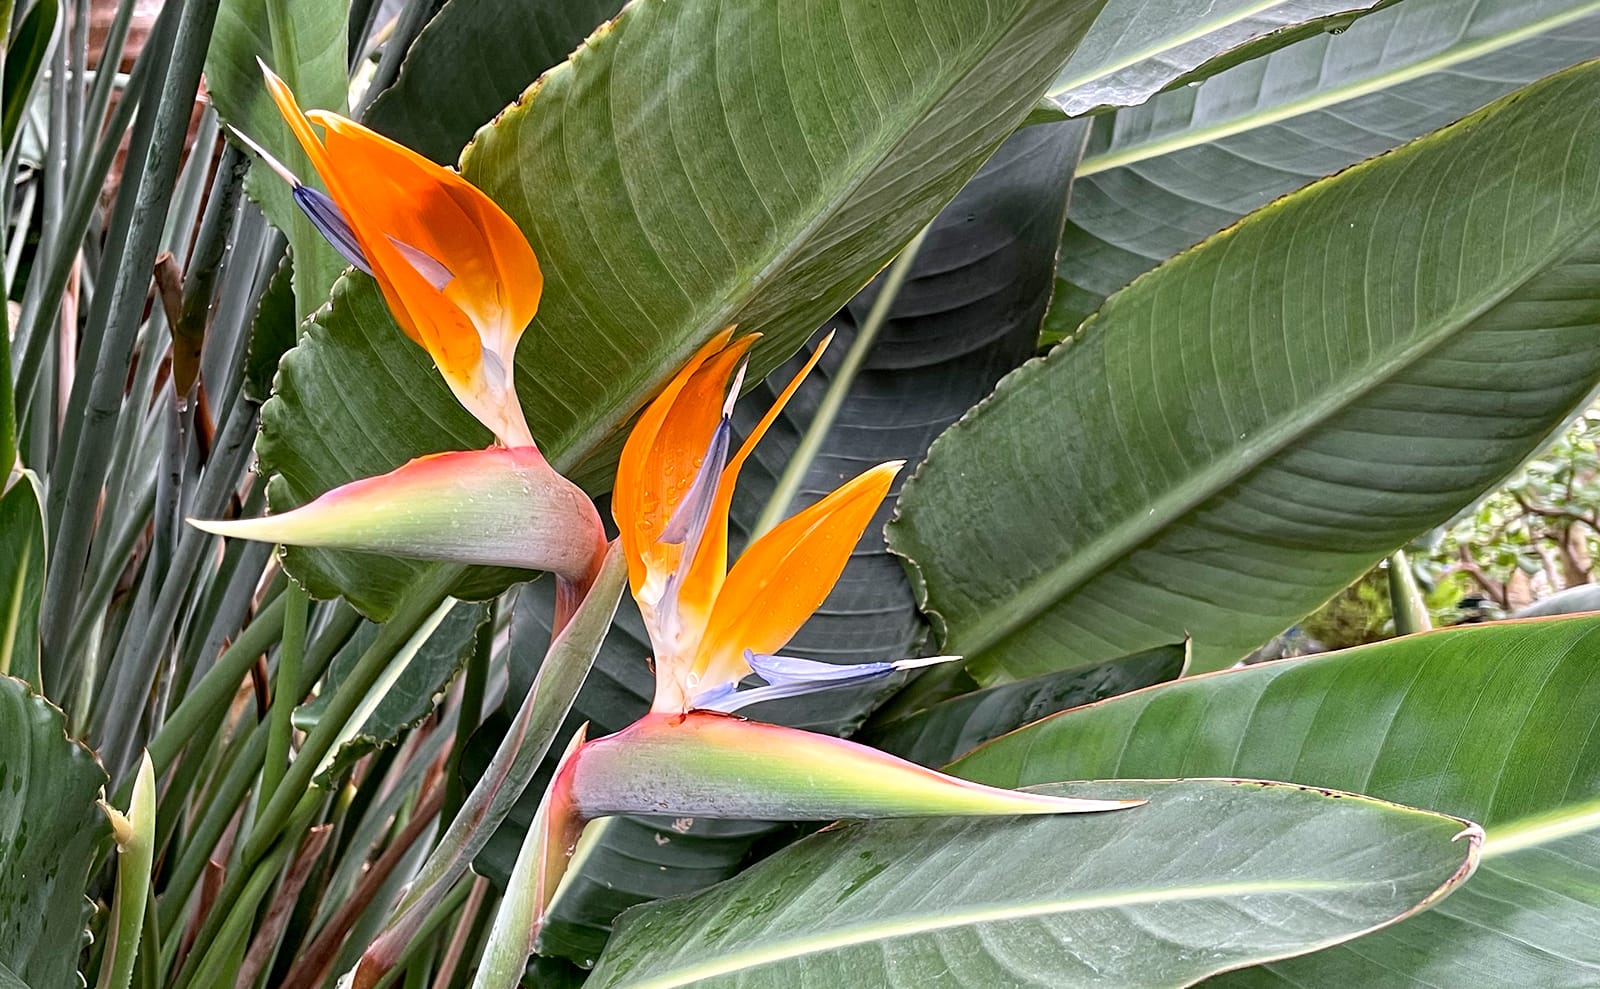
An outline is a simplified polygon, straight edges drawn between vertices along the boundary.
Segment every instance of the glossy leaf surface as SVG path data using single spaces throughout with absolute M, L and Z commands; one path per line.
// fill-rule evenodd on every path
M 1063 241 L 1058 292 L 1047 322 L 1047 339 L 1065 337 L 1111 293 L 1154 266 L 1284 194 L 1452 122 L 1515 88 L 1600 52 L 1600 5 L 1590 0 L 1406 0 L 1351 23 L 1340 33 L 1320 33 L 1201 83 L 1159 95 L 1146 104 L 1097 119 Z
M 1454 887 L 1471 869 L 1476 839 L 1458 840 L 1463 822 L 1371 800 L 1278 784 L 1199 780 L 1055 785 L 1047 792 L 1148 797 L 1147 806 L 1116 813 L 1005 820 L 886 821 L 838 827 L 804 840 L 736 878 L 700 894 L 627 913 L 588 984 L 595 989 L 619 987 L 852 985 L 897 986 L 1177 986 L 1250 961 L 1298 953 L 1404 916 Z M 1173 848 L 1204 849 L 1204 854 L 1170 854 Z
M 954 770 L 1002 786 L 1054 779 L 1163 773 L 1259 775 L 1314 786 L 1358 789 L 1375 796 L 1478 820 L 1487 830 L 1482 867 L 1458 894 L 1426 914 L 1338 949 L 1229 978 L 1220 985 L 1337 987 L 1364 984 L 1413 989 L 1432 986 L 1581 986 L 1600 981 L 1600 693 L 1600 618 L 1590 617 L 1445 629 L 1338 653 L 1186 679 L 1058 716 L 985 745 Z
M 92 906 L 86 898 L 91 868 L 108 843 L 111 828 L 96 802 L 108 777 L 86 747 L 67 738 L 63 713 L 16 678 L 0 675 L 0 841 L 0 960 L 0 964 L 26 985 L 36 987 L 78 985 L 78 960 Z
M 940 438 L 905 491 L 890 540 L 925 580 L 927 612 L 948 632 L 942 651 L 966 655 L 973 675 L 988 684 L 1088 665 L 1192 635 L 1196 670 L 1226 667 L 1301 617 L 1409 539 L 1450 518 L 1514 468 L 1587 398 L 1600 376 L 1600 115 L 1572 110 L 1600 97 L 1600 65 L 1589 63 L 1535 84 L 1460 123 L 1286 197 L 1115 295 L 1075 339 L 1005 379 L 992 398 Z

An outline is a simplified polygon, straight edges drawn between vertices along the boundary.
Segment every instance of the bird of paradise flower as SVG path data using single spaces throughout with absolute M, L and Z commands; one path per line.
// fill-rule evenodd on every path
M 537 888 L 531 946 L 584 823 L 616 813 L 799 821 L 931 815 L 1047 814 L 1117 810 L 1142 801 L 1072 799 L 985 786 L 948 776 L 847 740 L 744 719 L 732 713 L 754 702 L 843 687 L 952 657 L 839 666 L 781 654 L 781 650 L 828 594 L 903 463 L 894 461 L 869 469 L 753 541 L 729 568 L 728 518 L 739 469 L 822 353 L 825 340 L 736 450 L 731 417 L 756 335 L 724 329 L 703 345 L 642 412 L 618 463 L 612 502 L 630 588 L 648 628 L 657 684 L 651 710 L 623 731 L 590 741 L 581 730 L 565 751 L 518 863 Z M 555 572 L 559 582 L 558 618 L 571 613 L 601 566 L 607 548 L 592 501 L 540 456 L 516 396 L 513 361 L 518 340 L 537 307 L 542 283 L 534 253 L 512 219 L 466 179 L 347 119 L 326 111 L 301 112 L 286 85 L 263 66 L 269 89 L 329 191 L 319 193 L 267 156 L 294 187 L 296 202 L 352 265 L 374 277 L 403 332 L 427 349 L 459 401 L 496 434 L 495 447 L 422 457 L 380 477 L 351 481 L 292 511 L 256 519 L 194 523 L 220 535 L 468 563 L 518 566 Z M 753 673 L 765 685 L 739 689 Z

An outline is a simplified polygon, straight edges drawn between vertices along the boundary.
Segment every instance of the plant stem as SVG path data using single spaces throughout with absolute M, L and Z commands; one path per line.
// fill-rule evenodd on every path
M 157 812 L 154 771 L 147 754 L 142 760 L 136 776 L 127 816 L 113 815 L 118 845 L 117 878 L 111 925 L 111 940 L 102 958 L 98 989 L 128 989 L 140 949 L 153 863 Z
M 387 989 L 417 953 L 430 945 L 429 935 L 446 921 L 465 902 L 474 884 L 462 882 L 457 884 L 443 900 L 428 915 L 419 927 L 415 938 L 410 941 L 398 959 L 396 966 L 392 968 L 375 984 L 374 989 Z
M 425 618 L 435 610 L 464 572 L 463 565 L 434 565 L 408 590 L 379 634 L 335 692 L 327 709 L 308 735 L 303 746 L 279 786 L 258 815 L 256 825 L 245 844 L 240 859 L 248 866 L 263 855 L 288 821 L 299 795 L 307 792 L 322 761 L 335 744 L 345 724 L 393 658 Z
M 288 765 L 292 728 L 290 717 L 299 697 L 297 690 L 304 651 L 309 595 L 297 585 L 291 585 L 285 593 L 286 602 L 282 643 L 279 650 L 270 717 L 269 735 L 258 800 L 264 806 L 275 793 Z
M 284 619 L 287 603 L 285 596 L 281 595 L 272 600 L 240 634 L 206 674 L 184 697 L 162 728 L 150 742 L 149 752 L 159 774 L 165 773 L 191 736 L 206 722 L 206 715 L 218 705 L 226 706 L 231 700 L 240 682 L 256 658 L 279 641 L 284 629 Z
M 464 794 L 459 772 L 462 755 L 468 741 L 480 723 L 482 716 L 482 704 L 500 604 L 496 601 L 491 603 L 486 619 L 476 632 L 473 652 L 468 661 L 463 681 L 454 742 L 445 781 L 445 798 L 441 815 L 444 820 L 451 820 L 460 808 Z
M 1388 560 L 1387 573 L 1392 612 L 1397 635 L 1406 635 L 1432 629 L 1428 608 L 1411 567 L 1407 556 L 1403 550 L 1397 550 Z

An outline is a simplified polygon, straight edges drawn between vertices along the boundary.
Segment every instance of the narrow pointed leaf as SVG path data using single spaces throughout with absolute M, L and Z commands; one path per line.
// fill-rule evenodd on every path
M 77 985 L 79 952 L 87 937 L 85 927 L 92 909 L 86 897 L 91 867 L 109 844 L 110 828 L 96 801 L 108 778 L 90 751 L 65 735 L 65 715 L 19 679 L 0 675 L 0 803 L 0 921 L 0 962 L 28 987 Z
M 872 822 L 835 828 L 804 840 L 704 894 L 629 911 L 587 985 L 594 989 L 796 985 L 823 978 L 840 985 L 986 987 L 1004 985 L 1178 987 L 1242 964 L 1304 952 L 1401 918 L 1448 893 L 1469 874 L 1476 859 L 1477 834 L 1458 820 L 1374 800 L 1278 784 L 1220 780 L 1054 784 L 1045 791 L 1065 795 L 1111 793 L 1151 801 L 1136 810 L 1115 814 L 1045 818 Z
M 4 106 L 0 113 L 0 148 L 10 151 L 24 112 L 29 105 L 32 88 L 50 48 L 59 14 L 59 0 L 35 0 L 22 16 L 5 52 L 3 77 L 0 81 L 0 89 L 5 95 Z M 8 39 L 0 36 L 0 45 Z M 7 6 L 8 15 L 13 7 Z
M 1086 31 L 1102 0 L 1003 0 L 1000 4 L 932 6 L 912 0 L 852 0 L 818 7 L 810 19 L 773 3 L 743 6 L 732 16 L 718 0 L 632 4 L 479 134 L 462 159 L 462 173 L 504 207 L 529 237 L 547 279 L 545 295 L 519 355 L 516 381 L 536 437 L 552 464 L 594 489 L 605 486 L 627 421 L 699 346 L 729 324 L 764 333 L 753 369 L 759 376 L 788 356 L 945 205 L 1030 109 Z M 274 475 L 270 501 L 281 511 L 347 481 L 384 472 L 422 453 L 483 446 L 488 438 L 454 403 L 423 355 L 402 339 L 366 280 L 349 279 L 281 364 L 276 396 L 263 410 L 261 461 Z M 360 562 L 329 552 L 291 550 L 286 564 L 315 590 L 337 589 L 383 604 L 417 572 L 417 564 Z M 816 38 L 855 39 L 816 58 Z M 728 78 L 732 46 L 748 53 Z
M 1433 632 L 1336 653 L 1190 678 L 1063 714 L 992 742 L 955 766 L 960 774 L 1007 786 L 1066 777 L 1159 773 L 1264 775 L 1315 787 L 1357 788 L 1379 797 L 1478 820 L 1487 830 L 1482 867 L 1461 892 L 1415 920 L 1301 960 L 1229 976 L 1218 985 L 1260 986 L 1513 987 L 1590 985 L 1600 981 L 1600 747 L 1600 617 L 1474 626 Z
M 1600 52 L 1600 5 L 1590 0 L 1407 0 L 1354 22 L 1340 33 L 1320 33 L 1191 88 L 1182 88 L 1096 121 L 1062 245 L 1058 293 L 1046 325 L 1051 341 L 1067 335 L 1110 294 L 1157 264 L 1231 224 L 1248 212 L 1308 183 L 1447 124 L 1517 87 Z
M 940 438 L 902 497 L 890 541 L 920 575 L 928 611 L 948 632 L 942 651 L 965 655 L 972 674 L 986 684 L 1088 665 L 1191 635 L 1196 669 L 1225 667 L 1305 614 L 1408 540 L 1451 517 L 1533 452 L 1591 393 L 1600 371 L 1600 115 L 1570 111 L 1600 97 L 1600 64 L 1588 63 L 1535 84 L 1444 130 L 1290 195 L 1146 276 L 1108 302 L 1077 339 L 1006 379 L 990 400 Z

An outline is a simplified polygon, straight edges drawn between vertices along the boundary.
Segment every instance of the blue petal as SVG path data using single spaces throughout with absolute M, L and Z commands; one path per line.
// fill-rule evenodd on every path
M 725 415 L 717 425 L 707 451 L 693 481 L 661 535 L 659 542 L 684 545 L 683 561 L 691 560 L 708 523 L 721 473 L 726 464 L 731 440 L 731 420 Z
M 372 270 L 347 219 L 340 208 L 330 197 L 316 189 L 303 185 L 295 185 L 292 194 L 293 200 L 306 215 L 317 229 L 346 261 L 365 273 L 371 275 Z
M 870 679 L 883 675 L 895 669 L 895 664 L 888 662 L 878 662 L 859 664 L 833 664 L 796 657 L 771 654 L 756 654 L 746 649 L 745 658 L 755 673 L 772 685 L 790 682 L 824 684 Z
M 744 658 L 759 676 L 768 681 L 768 685 L 735 692 L 733 685 L 724 685 L 707 691 L 693 698 L 692 708 L 730 713 L 753 704 L 866 682 L 884 677 L 898 669 L 898 663 L 878 662 L 858 664 L 831 664 L 794 657 L 753 653 L 747 650 Z

